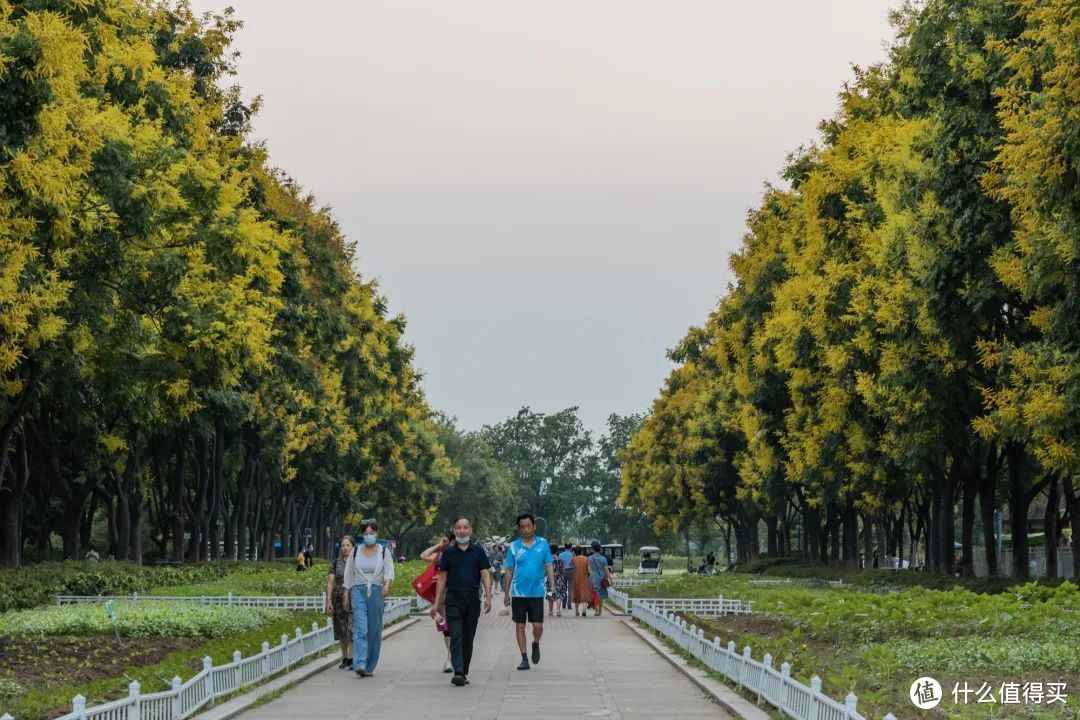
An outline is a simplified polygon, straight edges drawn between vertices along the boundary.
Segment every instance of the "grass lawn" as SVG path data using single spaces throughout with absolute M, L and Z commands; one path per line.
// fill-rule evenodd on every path
M 686 576 L 662 580 L 658 587 L 631 588 L 632 594 L 677 597 L 706 597 L 720 595 L 754 601 L 754 615 L 705 620 L 688 616 L 688 620 L 705 629 L 706 636 L 735 641 L 739 649 L 749 645 L 756 660 L 770 652 L 776 666 L 788 661 L 795 677 L 806 683 L 813 674 L 821 676 L 825 693 L 839 700 L 852 691 L 859 697 L 859 709 L 868 718 L 879 718 L 892 711 L 897 717 L 991 717 L 986 705 L 954 705 L 951 692 L 956 682 L 978 689 L 987 682 L 999 699 L 1002 682 L 1066 682 L 1069 703 L 1000 705 L 994 708 L 993 717 L 1020 718 L 1076 718 L 1080 698 L 1080 588 L 1067 582 L 1055 587 L 1035 584 L 1017 585 L 995 595 L 958 588 L 943 590 L 920 587 L 852 586 L 751 585 L 747 576 L 726 575 L 714 577 Z M 935 711 L 917 711 L 907 696 L 912 682 L 924 674 L 936 678 L 943 688 L 946 699 Z
M 163 596 L 178 596 L 225 595 L 231 592 L 236 595 L 279 596 L 317 595 L 325 591 L 328 578 L 328 563 L 319 561 L 309 570 L 298 572 L 293 565 L 264 564 L 264 570 L 251 572 L 247 567 L 242 571 L 204 582 L 154 587 L 148 594 Z M 395 565 L 395 579 L 390 595 L 410 597 L 414 594 L 410 584 L 428 565 L 422 561 L 416 560 Z

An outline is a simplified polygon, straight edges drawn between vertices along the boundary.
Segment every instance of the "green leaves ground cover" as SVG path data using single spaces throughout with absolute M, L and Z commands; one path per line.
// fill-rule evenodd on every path
M 689 618 L 710 636 L 751 648 L 754 658 L 772 654 L 774 666 L 788 662 L 793 675 L 806 683 L 813 674 L 822 678 L 826 694 L 840 698 L 853 691 L 859 698 L 859 710 L 867 717 L 882 717 L 887 711 L 898 714 L 910 705 L 906 694 L 911 682 L 920 675 L 932 675 L 948 689 L 956 682 L 985 682 L 1063 681 L 1073 688 L 1080 679 L 1080 658 L 1075 649 L 1080 643 L 1080 588 L 1068 580 L 1055 587 L 1034 583 L 1014 585 L 996 594 L 978 593 L 959 587 L 946 590 L 912 587 L 887 591 L 848 586 L 805 587 L 797 584 L 751 585 L 751 578 L 734 574 L 714 577 L 686 576 L 632 589 L 635 596 L 700 597 L 724 596 L 754 601 L 754 615 L 713 619 Z M 1064 709 L 1023 707 L 997 709 L 1005 717 L 1063 717 Z M 986 717 L 985 712 L 965 715 L 956 717 Z
M 223 638 L 244 633 L 267 625 L 290 614 L 288 610 L 227 606 L 205 606 L 192 603 L 172 603 L 145 601 L 131 602 L 118 601 L 116 605 L 117 626 L 121 636 L 194 637 Z M 0 614 L 0 633 L 11 635 L 85 635 L 112 634 L 113 628 L 103 604 L 87 603 L 78 605 L 49 606 Z
M 720 595 L 753 601 L 754 612 L 768 614 L 820 639 L 886 640 L 896 638 L 946 638 L 973 634 L 983 637 L 1022 635 L 1032 637 L 1071 637 L 1080 640 L 1080 588 L 1067 580 L 1054 589 L 1033 583 L 1012 586 L 1008 591 L 994 595 L 977 593 L 960 588 L 943 591 L 918 587 L 882 593 L 868 592 L 846 586 L 817 588 L 782 585 L 754 585 L 737 576 L 705 578 L 687 576 L 633 589 L 636 596 L 709 597 Z

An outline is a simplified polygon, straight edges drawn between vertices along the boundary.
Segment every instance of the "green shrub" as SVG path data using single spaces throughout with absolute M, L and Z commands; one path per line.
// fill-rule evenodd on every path
M 155 587 L 209 581 L 232 575 L 256 574 L 266 572 L 275 566 L 262 563 L 213 562 L 180 566 L 146 566 L 125 562 L 87 562 L 65 561 L 35 564 L 17 569 L 0 571 L 0 612 L 28 608 L 52 601 L 57 594 L 98 595 L 144 593 Z
M 204 606 L 193 603 L 177 602 L 166 603 L 146 601 L 131 602 L 117 601 L 116 605 L 117 627 L 122 636 L 194 637 L 207 638 L 222 638 L 247 632 L 289 615 L 290 611 L 278 609 L 222 606 Z M 102 603 L 85 603 L 77 605 L 54 605 L 0 614 L 0 633 L 15 636 L 95 635 L 113 633 L 113 627 Z

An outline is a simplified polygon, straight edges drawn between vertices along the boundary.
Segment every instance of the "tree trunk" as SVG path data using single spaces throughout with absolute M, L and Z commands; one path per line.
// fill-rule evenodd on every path
M 1022 579 L 1029 579 L 1029 550 L 1027 520 L 1029 501 L 1027 497 L 1027 487 L 1023 474 L 1024 447 L 1019 443 L 1011 442 L 1006 445 L 1008 468 L 1010 508 L 1010 520 L 1012 539 L 1012 554 L 1013 576 Z
M 1080 536 L 1077 531 L 1080 530 L 1080 486 L 1076 486 L 1070 476 L 1062 477 L 1062 482 L 1066 505 L 1069 515 L 1069 519 L 1073 532 L 1072 537 L 1073 583 L 1080 581 Z
M 863 552 L 863 569 L 877 568 L 877 557 L 874 551 L 873 526 L 872 515 L 868 510 L 863 516 L 862 520 Z
M 1046 577 L 1052 579 L 1059 577 L 1058 549 L 1057 545 L 1058 507 L 1060 503 L 1060 498 L 1058 490 L 1058 481 L 1055 476 L 1050 482 L 1047 492 L 1047 504 L 1044 516 L 1044 547 L 1046 563 Z
M 80 526 L 80 547 L 91 548 L 91 541 L 94 518 L 96 514 L 98 502 L 98 496 L 92 493 L 89 497 L 89 503 L 82 518 Z M 103 558 L 107 556 L 107 553 L 100 553 Z
M 841 563 L 841 521 L 840 514 L 834 503 L 829 503 L 829 515 L 828 526 L 831 538 L 830 557 L 830 564 L 835 567 L 840 567 Z
M 184 559 L 184 470 L 186 463 L 186 439 L 181 431 L 177 431 L 175 437 L 174 465 L 170 474 L 169 499 L 168 515 L 170 522 L 172 537 L 172 561 L 181 563 Z
M 822 563 L 822 557 L 820 541 L 820 513 L 816 508 L 805 505 L 803 511 L 804 541 L 805 547 L 804 560 L 809 563 L 818 564 Z
M 979 469 L 975 466 L 967 468 L 961 480 L 963 490 L 962 511 L 962 553 L 960 567 L 961 576 L 969 577 L 975 577 L 973 544 L 975 508 L 979 483 Z
M 999 452 L 996 445 L 992 445 L 986 461 L 985 473 L 982 477 L 979 489 L 979 496 L 980 514 L 983 530 L 987 571 L 989 577 L 994 577 L 998 575 L 998 552 L 995 522 L 997 480 L 1004 454 Z
M 5 487 L 0 493 L 0 520 L 3 528 L 0 543 L 3 547 L 4 565 L 8 568 L 18 568 L 22 563 L 23 527 L 23 507 L 30 476 L 30 470 L 27 438 L 25 432 L 19 434 L 16 454 L 19 462 L 0 463 L 0 477 L 0 487 Z M 9 474 L 10 482 L 4 483 L 4 473 Z M 42 523 L 46 524 L 46 519 L 42 517 Z
M 767 550 L 769 558 L 775 558 L 779 556 L 778 535 L 778 518 L 774 515 L 767 515 L 765 519 L 767 530 Z
M 858 569 L 858 520 L 852 499 L 848 498 L 845 502 L 842 513 L 843 541 L 843 555 L 842 559 L 844 568 L 849 570 Z

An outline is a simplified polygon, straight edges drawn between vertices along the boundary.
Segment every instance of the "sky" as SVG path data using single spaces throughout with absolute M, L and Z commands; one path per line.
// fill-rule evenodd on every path
M 731 279 L 727 258 L 742 241 L 747 211 L 758 203 L 765 183 L 783 184 L 777 176 L 787 153 L 814 139 L 818 122 L 835 112 L 836 96 L 855 65 L 883 61 L 891 34 L 887 13 L 899 0 L 676 0 L 550 0 L 540 3 L 486 0 L 191 0 L 196 12 L 233 8 L 245 25 L 237 37 L 239 85 L 264 101 L 253 135 L 268 144 L 271 160 L 327 204 L 359 251 L 358 269 L 367 279 L 377 279 L 393 313 L 404 313 L 429 402 L 470 430 L 501 421 L 525 405 L 545 413 L 577 405 L 587 429 L 602 431 L 608 414 L 646 412 L 672 367 L 665 354 L 692 325 L 702 324 Z

